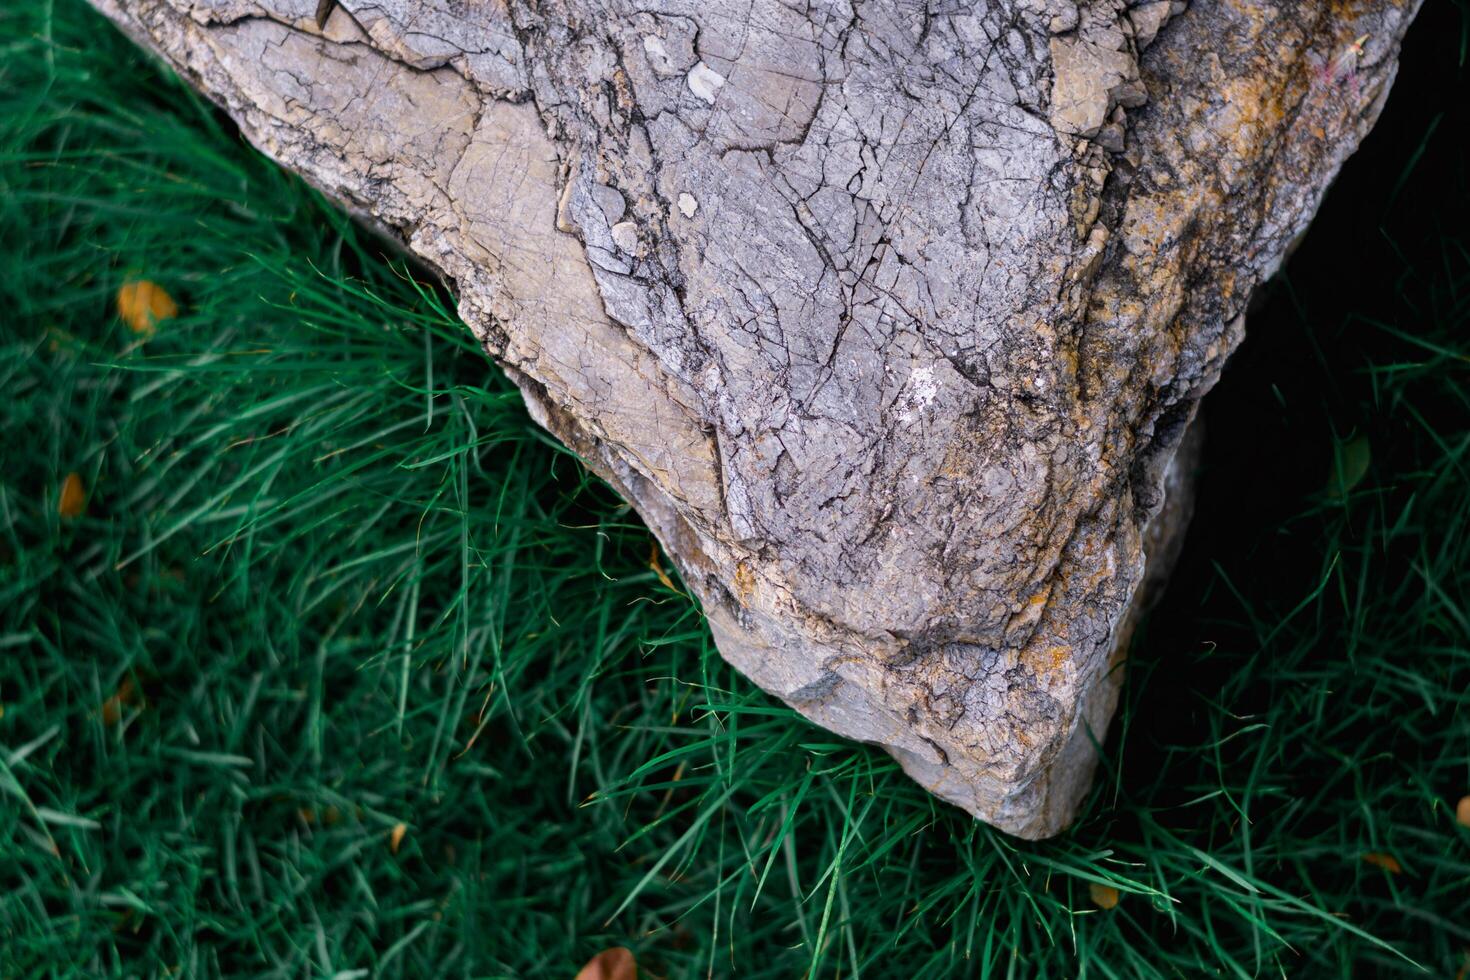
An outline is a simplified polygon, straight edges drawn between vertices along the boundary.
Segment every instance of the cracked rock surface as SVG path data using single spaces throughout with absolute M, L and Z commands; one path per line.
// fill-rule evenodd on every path
M 533 415 L 635 504 L 702 601 L 722 654 L 751 679 L 831 731 L 884 746 L 924 787 L 1008 832 L 1038 838 L 1065 828 L 1085 791 L 1116 697 L 1128 631 L 1148 581 L 1158 580 L 1187 513 L 1187 424 L 1242 334 L 1245 303 L 1305 228 L 1332 177 L 1379 115 L 1416 0 L 1192 0 L 341 0 L 319 28 L 316 0 L 91 0 L 225 108 L 260 149 L 395 234 L 457 286 L 462 316 L 522 390 Z

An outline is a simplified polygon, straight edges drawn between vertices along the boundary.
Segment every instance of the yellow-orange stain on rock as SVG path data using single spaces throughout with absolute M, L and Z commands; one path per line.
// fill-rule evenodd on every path
M 1052 670 L 1060 670 L 1064 666 L 1070 662 L 1071 650 L 1065 646 L 1057 645 L 1050 648 L 1047 652 Z
M 734 575 L 734 580 L 737 590 L 737 599 L 742 605 L 746 604 L 748 599 L 754 592 L 756 585 L 756 579 L 754 573 L 749 566 L 742 562 L 737 564 Z
M 1054 644 L 1043 648 L 1029 648 L 1023 655 L 1023 662 L 1039 675 L 1054 674 L 1062 671 L 1071 663 L 1071 651 L 1069 647 L 1061 644 Z
M 1267 149 L 1274 135 L 1281 131 L 1280 124 L 1286 116 L 1279 86 L 1267 81 L 1271 76 L 1264 74 L 1259 78 L 1236 78 L 1227 83 L 1224 89 L 1227 107 L 1216 128 L 1229 143 L 1233 153 L 1241 162 L 1240 169 L 1253 164 Z

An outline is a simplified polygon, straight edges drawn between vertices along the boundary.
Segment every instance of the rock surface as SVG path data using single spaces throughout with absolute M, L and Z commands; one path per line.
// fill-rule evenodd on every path
M 1183 466 L 1170 467 L 1196 405 L 1241 337 L 1245 303 L 1306 225 L 1334 174 L 1379 114 L 1416 1 L 1113 0 L 339 0 L 318 28 L 318 0 L 92 0 L 230 112 L 257 147 L 397 235 L 456 284 L 462 316 L 522 389 L 532 414 L 634 502 L 703 602 L 722 654 L 750 678 L 828 729 L 886 747 L 920 784 L 1006 831 L 1033 838 L 1058 833 L 1075 814 L 1116 699 L 1119 671 L 1148 558 L 1155 576 L 1185 514 Z

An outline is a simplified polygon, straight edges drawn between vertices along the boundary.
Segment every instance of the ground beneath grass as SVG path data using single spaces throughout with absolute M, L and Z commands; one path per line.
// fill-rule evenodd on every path
M 0 976 L 568 977 L 597 950 L 625 944 L 652 977 L 1464 976 L 1470 960 L 1470 833 L 1453 811 L 1470 789 L 1470 196 L 1466 4 L 1431 0 L 1406 45 L 1401 80 L 1378 129 L 1333 192 L 1307 243 L 1250 318 L 1248 341 L 1205 406 L 1209 433 L 1199 510 L 1176 581 L 1132 650 L 1124 705 L 1083 820 L 1061 839 L 1033 844 L 1010 839 L 925 796 L 886 757 L 815 729 L 726 669 L 637 516 L 531 424 L 512 389 L 470 342 L 440 287 L 245 146 L 226 122 L 74 0 L 0 6 L 0 920 Z M 117 290 L 131 279 L 158 283 L 179 313 L 136 331 L 117 315 Z

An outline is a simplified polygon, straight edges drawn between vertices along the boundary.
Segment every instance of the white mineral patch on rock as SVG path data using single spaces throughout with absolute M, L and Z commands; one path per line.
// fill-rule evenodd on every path
M 691 91 L 699 98 L 711 104 L 715 104 L 717 92 L 725 83 L 725 78 L 701 60 L 688 74 L 688 85 Z
M 612 238 L 619 248 L 628 253 L 636 252 L 638 245 L 638 229 L 636 223 L 629 221 L 614 224 L 611 229 Z
M 660 37 L 650 35 L 643 38 L 643 46 L 651 64 L 657 72 L 665 75 L 672 67 L 669 55 Z

